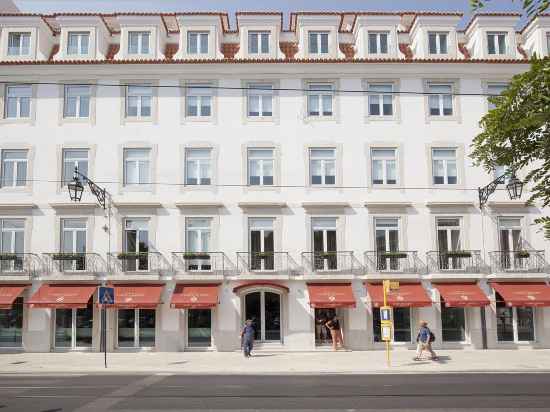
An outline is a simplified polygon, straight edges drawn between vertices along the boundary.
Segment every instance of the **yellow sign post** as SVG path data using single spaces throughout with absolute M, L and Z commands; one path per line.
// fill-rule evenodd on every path
M 399 282 L 395 281 L 385 280 L 383 282 L 383 305 L 380 309 L 381 329 L 381 338 L 386 344 L 386 353 L 387 363 L 388 367 L 391 366 L 390 353 L 390 343 L 392 339 L 393 320 L 392 317 L 392 307 L 388 306 L 387 295 L 391 290 L 395 290 L 399 289 Z

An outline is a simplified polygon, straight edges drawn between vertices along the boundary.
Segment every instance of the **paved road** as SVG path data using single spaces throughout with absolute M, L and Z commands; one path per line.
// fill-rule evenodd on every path
M 500 374 L 362 375 L 280 376 L 269 375 L 257 376 L 200 376 L 160 374 L 152 375 L 94 375 L 55 376 L 33 375 L 0 375 L 0 412 L 22 411 L 27 412 L 158 411 L 228 410 L 233 411 L 260 410 L 306 410 L 327 412 L 339 410 L 354 411 L 474 411 L 533 411 L 550 410 L 550 374 Z

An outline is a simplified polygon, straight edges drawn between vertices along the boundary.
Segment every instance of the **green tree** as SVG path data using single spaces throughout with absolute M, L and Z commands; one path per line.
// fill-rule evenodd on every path
M 525 13 L 530 16 L 536 13 L 541 13 L 548 9 L 550 5 L 550 0 L 522 0 L 522 7 Z M 474 11 L 478 11 L 486 6 L 486 4 L 491 2 L 491 0 L 470 0 L 470 6 Z
M 488 171 L 493 171 L 496 165 L 506 165 L 512 170 L 522 170 L 526 176 L 520 176 L 531 193 L 528 202 L 540 204 L 544 207 L 550 206 L 550 56 L 540 59 L 535 56 L 532 60 L 530 71 L 514 76 L 509 86 L 501 95 L 488 98 L 496 107 L 488 112 L 480 121 L 481 133 L 473 140 L 471 157 L 477 166 L 481 166 Z M 550 215 L 536 220 L 536 224 L 542 224 L 546 236 L 550 240 Z

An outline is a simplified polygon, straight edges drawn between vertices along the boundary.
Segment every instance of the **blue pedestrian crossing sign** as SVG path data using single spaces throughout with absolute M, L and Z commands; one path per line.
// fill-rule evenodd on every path
M 112 287 L 108 287 L 100 286 L 98 292 L 98 300 L 100 305 L 113 305 L 114 303 L 114 288 Z

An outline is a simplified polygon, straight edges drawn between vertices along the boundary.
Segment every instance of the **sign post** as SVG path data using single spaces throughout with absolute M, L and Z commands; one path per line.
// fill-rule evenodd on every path
M 392 315 L 393 315 L 392 307 L 388 305 L 387 295 L 391 290 L 395 290 L 399 289 L 399 282 L 395 281 L 385 280 L 383 282 L 383 305 L 380 309 L 381 331 L 381 336 L 382 340 L 386 342 L 386 352 L 387 366 L 390 367 L 391 365 L 390 352 L 390 343 L 392 339 L 393 321 Z
M 102 335 L 103 339 L 102 344 L 104 352 L 104 363 L 106 369 L 107 367 L 107 340 L 106 317 L 106 310 L 108 306 L 114 305 L 114 288 L 110 287 L 100 286 L 98 289 L 98 300 L 102 310 L 101 314 L 102 324 Z

